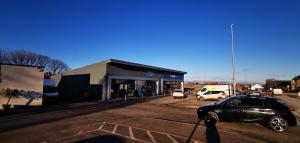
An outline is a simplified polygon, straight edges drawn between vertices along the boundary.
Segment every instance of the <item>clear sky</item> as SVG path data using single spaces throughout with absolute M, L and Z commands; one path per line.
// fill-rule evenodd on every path
M 167 1 L 163 0 L 80 0 L 0 0 L 0 49 L 10 50 L 22 49 L 42 54 L 65 61 L 72 69 L 107 59 L 113 58 L 168 68 L 187 71 L 186 80 L 231 80 L 231 46 L 230 23 L 236 24 L 235 31 L 235 37 L 237 76 L 238 81 L 258 81 L 263 82 L 266 78 L 289 79 L 300 74 L 300 0 L 184 0 L 180 1 L 174 0 Z

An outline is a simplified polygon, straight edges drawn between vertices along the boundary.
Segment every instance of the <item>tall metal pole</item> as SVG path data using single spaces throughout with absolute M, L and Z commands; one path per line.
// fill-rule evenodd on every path
M 234 97 L 236 94 L 236 85 L 235 72 L 235 68 L 234 53 L 234 33 L 233 28 L 234 24 L 231 24 L 231 29 L 232 43 L 232 62 L 233 74 L 232 72 L 233 75 L 232 76 L 233 92 L 232 91 Z

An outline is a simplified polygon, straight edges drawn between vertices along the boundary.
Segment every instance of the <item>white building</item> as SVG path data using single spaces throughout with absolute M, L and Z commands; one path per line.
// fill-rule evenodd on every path
M 251 90 L 262 90 L 264 87 L 262 85 L 258 84 L 253 84 L 255 85 L 251 85 Z

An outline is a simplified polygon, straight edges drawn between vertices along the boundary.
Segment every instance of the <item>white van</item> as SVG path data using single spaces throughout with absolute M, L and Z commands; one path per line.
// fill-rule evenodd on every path
M 220 100 L 222 97 L 222 99 L 228 97 L 232 88 L 231 89 L 231 85 L 207 85 L 203 87 L 196 95 L 197 99 L 200 100 L 211 99 Z
M 282 95 L 283 94 L 283 90 L 278 88 L 279 89 L 273 89 L 272 93 L 274 94 L 272 95 Z

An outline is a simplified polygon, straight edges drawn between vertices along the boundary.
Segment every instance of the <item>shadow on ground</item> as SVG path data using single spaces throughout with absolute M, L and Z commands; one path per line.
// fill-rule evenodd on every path
M 49 123 L 65 119 L 94 113 L 104 111 L 110 109 L 121 108 L 138 103 L 149 101 L 158 98 L 162 97 L 160 96 L 156 97 L 154 97 L 142 100 L 134 100 L 125 102 L 122 100 L 123 101 L 108 102 L 102 103 L 104 102 L 89 102 L 89 103 L 77 106 L 72 106 L 72 104 L 66 104 L 42 107 L 34 107 L 19 111 L 14 112 L 7 114 L 1 114 L 0 123 L 0 133 L 2 133 L 14 130 L 28 127 L 41 124 Z
M 214 121 L 204 121 L 206 128 L 206 132 L 205 134 L 206 138 L 206 142 L 209 143 L 220 143 L 220 137 L 216 127 L 216 122 Z M 191 143 L 192 141 L 192 139 L 195 133 L 196 133 L 196 128 L 197 130 L 198 125 L 203 125 L 201 124 L 200 123 L 201 120 L 198 120 L 195 124 L 195 126 L 194 126 L 192 131 L 186 142 L 187 143 Z
M 86 139 L 85 139 L 78 141 L 77 141 L 73 143 L 125 143 L 125 140 L 122 138 L 117 136 L 111 135 L 101 135 L 103 136 L 98 136 Z

